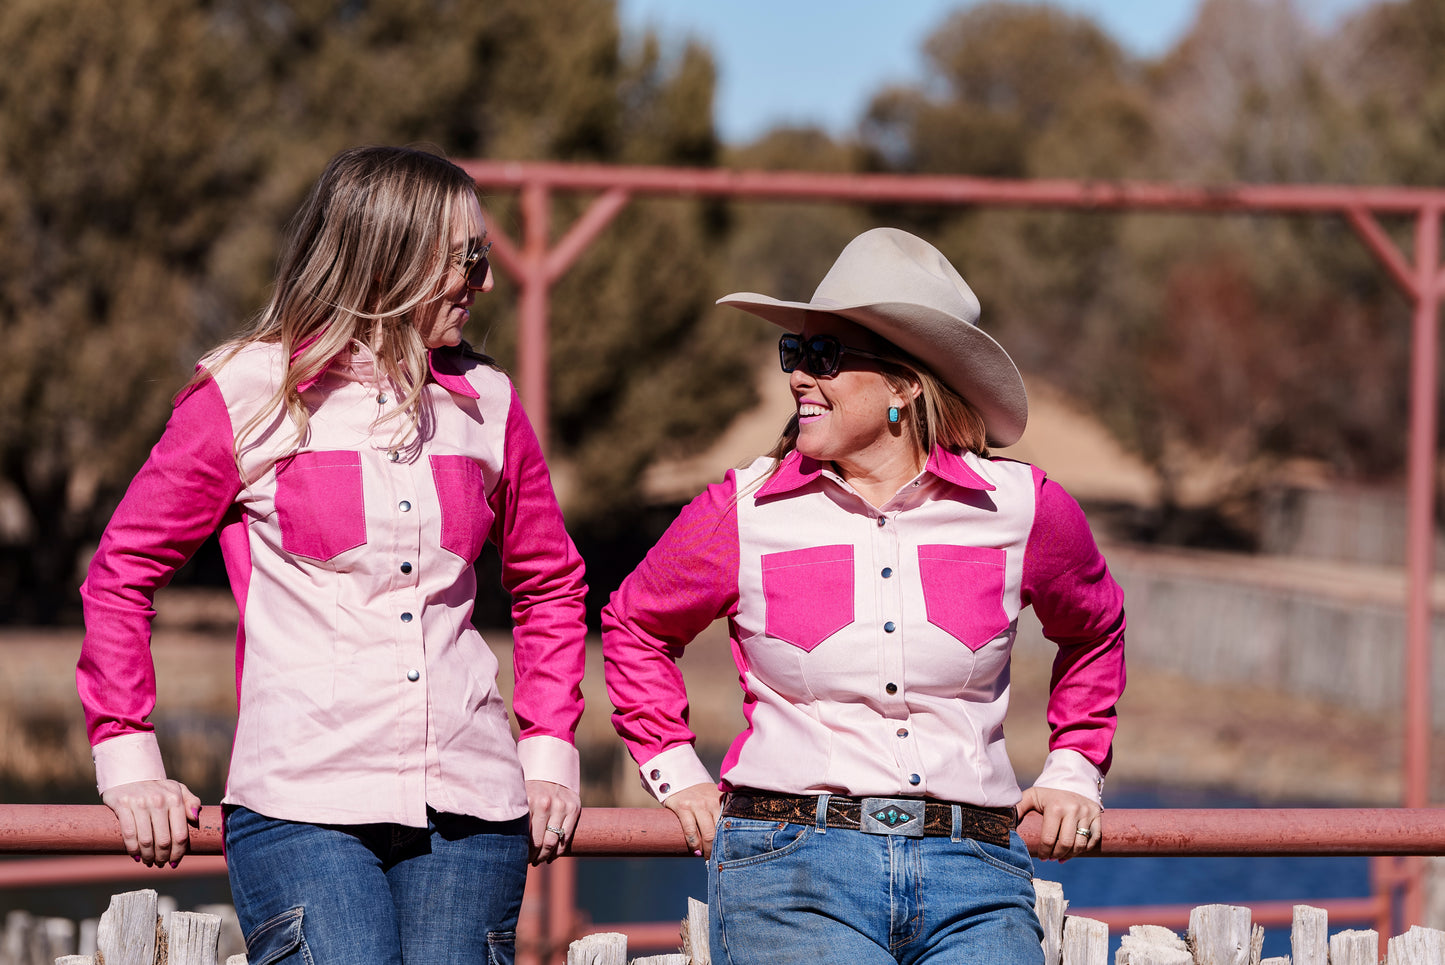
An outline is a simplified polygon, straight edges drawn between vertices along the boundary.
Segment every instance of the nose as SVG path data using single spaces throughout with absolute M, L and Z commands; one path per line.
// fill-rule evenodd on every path
M 485 293 L 490 292 L 494 286 L 494 279 L 492 270 L 489 260 L 486 264 L 485 274 L 480 284 L 475 284 L 468 278 L 467 287 L 472 291 L 479 291 Z
M 816 384 L 816 382 L 814 378 L 804 365 L 799 365 L 793 372 L 789 373 L 789 381 L 790 387 L 794 392 L 804 390 Z

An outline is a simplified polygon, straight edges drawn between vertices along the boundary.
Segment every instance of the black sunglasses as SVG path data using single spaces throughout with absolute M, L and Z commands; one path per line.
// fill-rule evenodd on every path
M 848 354 L 879 361 L 890 361 L 884 357 L 873 353 L 843 345 L 836 336 L 821 334 L 805 338 L 801 335 L 788 333 L 779 338 L 779 354 L 782 370 L 786 373 L 791 373 L 801 365 L 814 377 L 825 378 L 834 376 L 839 370 L 843 355 Z
M 492 246 L 492 242 L 488 241 L 478 248 L 474 248 L 453 262 L 454 266 L 466 280 L 469 288 L 477 291 L 484 285 L 489 266 L 488 254 Z

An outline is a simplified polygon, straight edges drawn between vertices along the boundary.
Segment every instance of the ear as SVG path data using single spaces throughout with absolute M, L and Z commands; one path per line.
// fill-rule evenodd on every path
M 918 399 L 922 392 L 922 385 L 917 379 L 909 378 L 907 387 L 900 393 L 895 393 L 895 401 L 900 406 L 906 406 L 910 403 Z

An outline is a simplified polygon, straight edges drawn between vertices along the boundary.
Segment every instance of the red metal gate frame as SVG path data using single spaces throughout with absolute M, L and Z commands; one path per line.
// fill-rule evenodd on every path
M 1245 185 L 1199 186 L 1160 183 L 1071 180 L 1013 180 L 947 176 L 855 175 L 471 160 L 459 162 L 481 188 L 520 191 L 522 240 L 520 246 L 492 222 L 495 260 L 519 283 L 518 382 L 521 395 L 545 449 L 548 418 L 548 320 L 550 288 L 634 196 L 723 197 L 745 200 L 791 200 L 1229 214 L 1342 215 L 1413 305 L 1410 424 L 1407 469 L 1407 607 L 1404 682 L 1404 807 L 1423 808 L 1428 801 L 1431 682 L 1430 632 L 1438 383 L 1438 320 L 1445 275 L 1441 262 L 1441 221 L 1445 206 L 1445 189 L 1311 185 Z M 587 209 L 554 246 L 549 246 L 552 192 L 597 192 Z M 1422 861 L 1406 857 L 1404 914 L 1407 922 L 1420 922 L 1423 912 Z M 1413 261 L 1404 254 L 1380 224 L 1379 215 L 1414 217 Z

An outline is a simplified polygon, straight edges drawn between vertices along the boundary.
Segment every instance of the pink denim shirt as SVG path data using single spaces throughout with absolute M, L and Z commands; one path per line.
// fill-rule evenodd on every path
M 82 589 L 87 629 L 76 674 L 101 788 L 166 776 L 151 725 L 156 683 L 149 645 L 153 594 L 216 529 L 240 614 L 236 654 L 239 717 L 224 800 L 275 818 L 321 823 L 426 825 L 426 807 L 498 821 L 527 813 L 524 777 L 580 788 L 574 733 L 582 708 L 580 683 L 585 667 L 584 566 L 567 534 L 535 436 L 507 377 L 471 355 L 447 349 L 432 353 L 421 438 L 395 439 L 400 422 L 374 423 L 397 404 L 394 388 L 379 383 L 370 354 L 356 343 L 301 393 L 311 412 L 308 435 L 298 449 L 293 425 L 281 412 L 247 436 L 238 468 L 234 436 L 271 397 L 284 373 L 279 345 L 251 345 L 178 400 L 164 434 L 130 487 L 102 538 Z M 516 741 L 496 681 L 498 662 L 470 621 L 476 590 L 473 563 L 488 538 L 500 548 L 503 582 L 513 597 Z
M 658 799 L 711 778 L 694 751 L 684 686 L 674 658 L 713 619 L 727 618 L 744 698 L 745 727 L 722 762 L 722 785 L 797 794 L 837 793 L 858 796 L 921 796 L 988 806 L 1013 806 L 1022 797 L 1004 746 L 1003 724 L 1009 696 L 1009 660 L 1020 609 L 1031 604 L 1057 650 L 1049 699 L 1050 751 L 1036 784 L 1100 798 L 1125 677 L 1123 601 L 1077 503 L 1041 471 L 1024 463 L 934 451 L 922 473 L 877 510 L 832 471 L 794 451 L 771 477 L 772 459 L 761 459 L 701 493 L 683 512 L 603 610 L 604 650 L 615 725 L 640 766 L 643 782 Z

